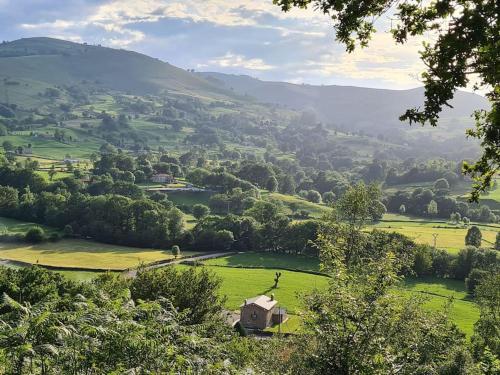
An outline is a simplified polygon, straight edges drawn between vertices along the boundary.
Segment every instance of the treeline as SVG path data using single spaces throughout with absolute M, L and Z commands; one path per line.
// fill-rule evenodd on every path
M 467 223 L 470 221 L 477 221 L 489 223 L 493 223 L 498 222 L 499 217 L 493 213 L 491 209 L 485 205 L 470 204 L 464 201 L 461 201 L 449 195 L 449 186 L 446 180 L 442 179 L 436 181 L 433 190 L 429 189 L 419 188 L 415 189 L 411 192 L 407 191 L 398 191 L 392 194 L 387 195 L 384 201 L 388 211 L 398 213 L 433 218 L 441 218 L 450 219 L 453 215 L 453 220 L 458 222 L 463 221 Z
M 96 179 L 87 186 L 71 176 L 53 183 L 47 183 L 31 170 L 5 166 L 0 169 L 0 215 L 43 224 L 63 229 L 72 234 L 84 237 L 90 237 L 103 242 L 146 247 L 156 246 L 161 247 L 169 247 L 183 235 L 183 214 L 168 201 L 154 201 L 145 197 L 136 185 L 120 181 L 114 182 L 110 176 Z

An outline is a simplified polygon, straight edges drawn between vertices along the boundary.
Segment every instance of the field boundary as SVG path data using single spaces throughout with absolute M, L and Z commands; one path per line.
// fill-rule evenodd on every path
M 276 266 L 268 266 L 270 267 L 262 266 L 242 266 L 238 265 L 234 266 L 220 265 L 203 264 L 203 262 L 191 261 L 185 261 L 180 263 L 182 264 L 192 266 L 196 266 L 201 265 L 209 267 L 233 268 L 242 269 L 274 269 L 300 273 L 304 273 L 331 278 L 331 275 L 318 271 L 304 270 L 295 268 L 291 268 Z

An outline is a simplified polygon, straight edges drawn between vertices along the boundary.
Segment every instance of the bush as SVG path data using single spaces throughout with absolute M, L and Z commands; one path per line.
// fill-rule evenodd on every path
M 431 252 L 431 248 L 424 246 L 419 246 L 416 250 L 414 261 L 413 269 L 418 277 L 424 276 L 430 274 L 432 269 L 433 261 Z
M 470 294 L 474 294 L 476 289 L 476 288 L 488 274 L 488 272 L 484 270 L 476 269 L 472 269 L 468 276 L 465 280 L 465 283 L 467 290 Z
M 66 225 L 65 226 L 63 232 L 65 237 L 69 237 L 73 236 L 74 232 L 72 226 L 68 224 Z
M 210 208 L 205 205 L 201 204 L 195 204 L 192 209 L 193 216 L 198 220 L 199 220 L 209 215 L 210 213 Z
M 172 256 L 173 254 L 176 259 L 180 254 L 180 249 L 178 245 L 174 245 L 171 250 L 172 252 Z
M 26 241 L 32 243 L 38 243 L 42 242 L 47 239 L 44 231 L 42 228 L 38 227 L 33 227 L 26 232 L 25 239 Z

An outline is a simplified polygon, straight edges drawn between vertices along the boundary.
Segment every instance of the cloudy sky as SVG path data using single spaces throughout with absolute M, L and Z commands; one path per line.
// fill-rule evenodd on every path
M 417 75 L 423 69 L 417 56 L 421 41 L 416 40 L 405 46 L 396 46 L 386 32 L 390 25 L 389 19 L 381 19 L 378 25 L 379 31 L 369 48 L 350 54 L 344 53 L 344 47 L 334 41 L 332 29 L 326 17 L 311 10 L 298 10 L 285 14 L 269 0 L 110 0 L 0 0 L 0 39 L 9 40 L 33 36 L 48 36 L 138 51 L 163 60 L 180 67 L 198 70 L 245 74 L 267 80 L 284 80 L 295 83 L 332 84 L 402 89 L 419 86 Z

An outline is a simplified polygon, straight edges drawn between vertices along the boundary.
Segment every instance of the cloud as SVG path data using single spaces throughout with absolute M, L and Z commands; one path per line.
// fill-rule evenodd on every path
M 249 59 L 242 55 L 236 55 L 231 52 L 227 52 L 224 56 L 213 59 L 208 62 L 208 64 L 199 64 L 198 66 L 199 68 L 204 67 L 216 66 L 224 68 L 241 68 L 249 70 L 270 70 L 276 68 L 273 66 L 265 63 L 262 59 L 258 58 L 251 58 Z
M 389 34 L 379 33 L 374 36 L 368 48 L 360 48 L 351 53 L 344 52 L 326 53 L 320 54 L 318 58 L 308 60 L 297 68 L 297 73 L 303 75 L 311 75 L 326 78 L 342 77 L 362 81 L 379 81 L 397 88 L 406 88 L 420 85 L 418 74 L 425 68 L 419 59 L 418 51 L 421 47 L 421 40 L 415 40 L 405 45 L 396 45 Z
M 401 47 L 395 45 L 390 35 L 382 32 L 376 34 L 369 47 L 347 55 L 343 46 L 335 42 L 330 20 L 319 11 L 295 9 L 286 14 L 270 0 L 49 0 L 35 0 L 11 1 L 1 0 L 5 5 L 0 13 L 0 21 L 4 39 L 34 36 L 50 36 L 135 50 L 164 60 L 184 68 L 208 69 L 231 73 L 247 73 L 262 79 L 319 84 L 347 84 L 383 87 L 404 88 L 419 85 L 416 74 L 422 70 L 417 51 L 420 47 L 420 42 Z M 388 27 L 382 21 L 379 28 L 385 31 Z

